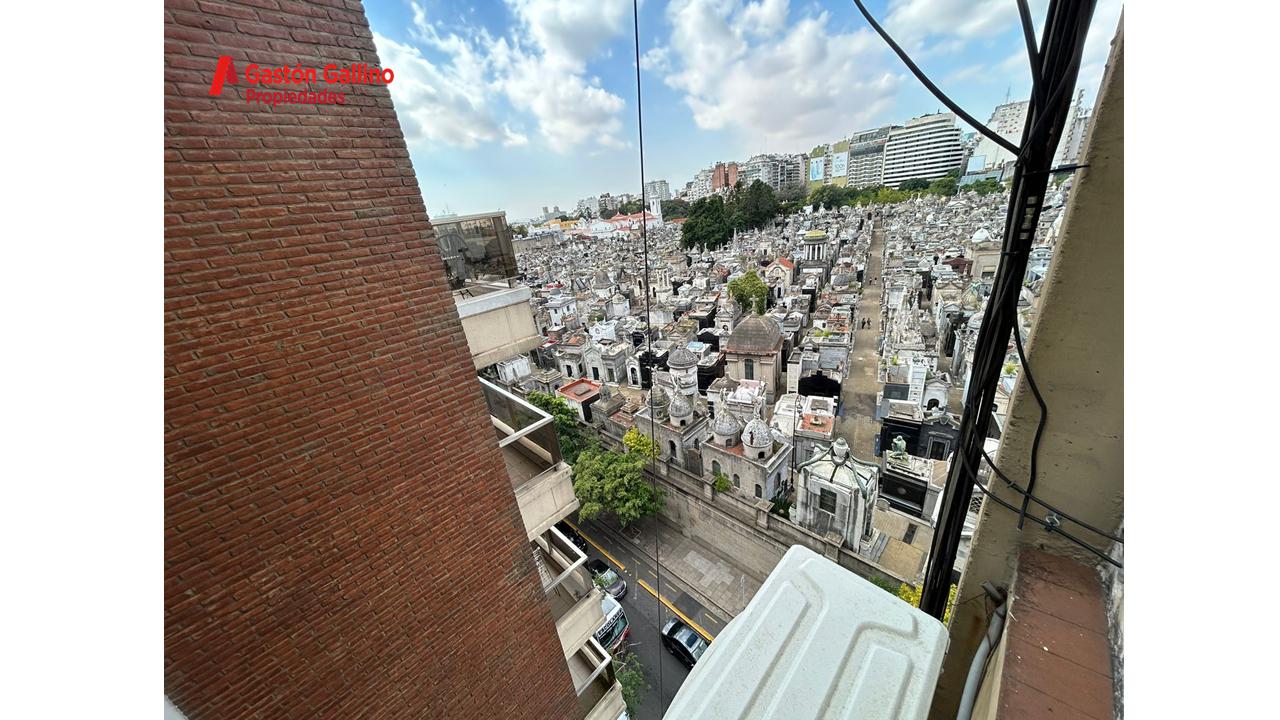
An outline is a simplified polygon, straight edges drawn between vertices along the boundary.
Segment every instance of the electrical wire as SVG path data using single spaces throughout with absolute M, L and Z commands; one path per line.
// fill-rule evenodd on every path
M 1015 322 L 1013 333 L 1016 348 L 1029 386 L 1040 409 L 1040 414 L 1033 440 L 1029 465 L 1029 475 L 1026 492 L 1023 497 L 1018 526 L 1020 531 L 1024 525 L 1024 520 L 1038 476 L 1038 455 L 1043 432 L 1047 423 L 1048 413 L 1047 405 L 1037 386 L 1024 350 L 1020 329 Z
M 1086 522 L 1080 520 L 1036 497 L 1012 480 L 998 468 L 984 448 L 982 455 L 987 464 L 993 471 L 1008 487 L 1053 513 L 1094 533 L 1119 544 L 1123 544 L 1123 538 L 1104 531 Z
M 652 292 L 649 258 L 649 247 L 647 231 L 647 195 L 645 183 L 642 101 L 641 96 L 641 61 L 638 22 L 638 0 L 632 0 L 635 53 L 638 142 L 642 206 L 640 211 L 642 230 L 643 259 L 645 272 L 646 348 L 649 359 L 653 361 L 652 340 L 652 320 L 650 296 Z M 661 590 L 660 533 L 654 532 L 654 559 L 656 594 L 655 603 L 657 607 L 660 627 L 662 615 Z M 652 368 L 648 400 L 650 415 L 650 439 L 655 452 L 657 447 L 653 394 Z M 659 492 L 655 469 L 656 458 L 654 453 L 648 453 L 647 463 L 650 467 L 650 480 L 654 494 Z M 665 696 L 661 658 L 658 659 L 658 695 L 660 707 Z
M 1038 87 L 1034 87 L 1015 163 L 1003 237 L 1001 261 L 988 302 L 988 312 L 978 336 L 978 345 L 960 431 L 959 463 L 952 464 L 922 590 L 921 608 L 935 617 L 942 617 L 964 520 L 973 491 L 973 478 L 965 478 L 982 453 L 1000 371 L 1008 349 L 1008 336 L 1016 324 L 1016 308 L 1028 256 L 1042 208 L 1049 168 L 1069 110 L 1063 95 L 1074 86 L 1095 1 L 1067 2 L 1051 0 L 1039 49 L 1029 60 L 1037 66 Z M 1061 529 L 1056 514 L 1046 519 L 1032 518 L 1035 522 L 1086 547 L 1082 541 Z M 1106 555 L 1088 545 L 1090 551 L 1106 559 Z M 860 0 L 855 0 L 865 16 L 869 15 Z
M 1104 551 L 1093 546 L 1061 528 L 1060 524 L 1051 520 L 1047 517 L 1043 519 L 1032 515 L 1026 517 L 1036 523 L 1050 533 L 1056 533 L 1114 566 L 1122 569 L 1123 565 Z M 976 471 L 969 465 L 968 460 L 963 454 L 956 454 L 960 459 L 965 470 L 969 473 L 972 486 L 978 488 L 984 495 L 1010 511 L 1018 512 L 1018 508 L 999 497 L 978 482 Z M 1057 517 L 1055 512 L 1052 517 Z
M 1043 87 L 1040 76 L 1039 59 L 1040 61 L 1034 26 L 1026 0 L 1017 0 L 1019 15 L 1026 45 L 1032 78 L 1032 86 L 1033 92 Z M 1037 105 L 1040 105 L 1043 98 L 1037 98 Z
M 873 28 L 895 52 L 917 79 L 953 112 L 981 134 L 1015 155 L 1020 154 L 1020 149 L 1015 145 L 992 130 L 965 111 L 937 87 L 910 58 L 907 54 L 879 24 L 870 13 L 861 0 L 853 0 Z

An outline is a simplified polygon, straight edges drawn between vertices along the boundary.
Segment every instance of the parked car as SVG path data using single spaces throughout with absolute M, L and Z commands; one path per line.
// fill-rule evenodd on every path
M 588 544 L 584 537 L 565 522 L 561 521 L 556 523 L 555 527 L 563 534 L 577 547 L 583 552 L 587 552 Z
M 587 560 L 586 567 L 598 585 L 616 599 L 620 599 L 626 595 L 628 588 L 626 581 L 615 571 L 602 561 L 598 559 Z
M 690 668 L 694 666 L 709 646 L 708 642 L 685 623 L 676 618 L 671 618 L 664 626 L 662 630 L 662 641 L 665 647 L 683 664 Z

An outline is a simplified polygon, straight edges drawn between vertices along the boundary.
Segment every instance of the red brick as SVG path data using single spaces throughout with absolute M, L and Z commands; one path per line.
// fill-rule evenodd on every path
M 217 55 L 231 54 L 242 64 L 379 63 L 359 2 L 268 0 L 166 0 L 165 559 L 165 693 L 191 718 L 573 717 L 577 702 L 484 407 L 406 147 L 385 86 L 352 88 L 347 106 L 260 108 L 245 104 L 240 85 L 218 98 L 207 95 Z

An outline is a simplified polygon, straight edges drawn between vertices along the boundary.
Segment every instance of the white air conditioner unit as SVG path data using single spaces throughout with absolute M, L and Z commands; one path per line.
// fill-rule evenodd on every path
M 774 718 L 792 720 L 925 720 L 929 709 L 948 640 L 943 623 L 803 546 L 792 546 L 745 609 L 718 635 L 688 676 L 665 715 L 665 720 L 740 720 Z

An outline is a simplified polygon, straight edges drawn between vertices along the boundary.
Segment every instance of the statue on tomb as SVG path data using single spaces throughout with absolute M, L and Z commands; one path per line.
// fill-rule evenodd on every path
M 892 449 L 887 454 L 887 459 L 890 463 L 903 466 L 909 465 L 910 461 L 905 439 L 901 434 L 894 436 L 891 445 Z

